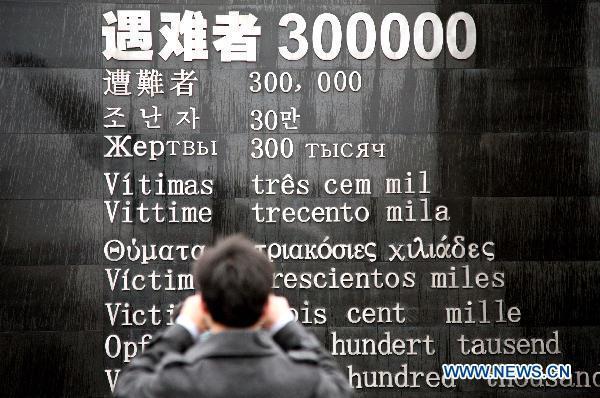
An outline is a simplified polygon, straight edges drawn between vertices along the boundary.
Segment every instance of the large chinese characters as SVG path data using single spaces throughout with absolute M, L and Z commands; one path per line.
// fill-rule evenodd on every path
M 150 25 L 151 15 L 149 10 L 117 10 L 115 14 L 112 10 L 102 15 L 106 25 L 102 27 L 102 35 L 105 39 L 104 57 L 108 60 L 138 61 L 152 60 L 154 55 L 152 36 Z M 184 61 L 208 60 L 207 28 L 208 24 L 201 11 L 194 11 L 185 10 L 184 14 L 165 12 L 160 13 L 160 20 L 163 25 L 159 30 L 166 43 L 158 53 L 161 58 L 166 61 L 172 56 L 179 56 L 183 54 Z M 256 25 L 257 19 L 253 14 L 242 15 L 237 11 L 232 11 L 224 15 L 216 15 L 216 24 L 212 28 L 212 35 L 219 38 L 214 40 L 213 46 L 220 54 L 221 62 L 243 61 L 250 62 L 256 62 L 257 56 L 257 38 L 261 33 L 261 27 Z

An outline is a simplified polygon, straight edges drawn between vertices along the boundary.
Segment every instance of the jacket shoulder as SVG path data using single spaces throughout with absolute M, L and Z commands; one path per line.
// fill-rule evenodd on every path
M 318 355 L 314 352 L 310 350 L 298 349 L 294 350 L 289 350 L 286 354 L 293 362 L 317 365 L 319 363 L 319 359 Z

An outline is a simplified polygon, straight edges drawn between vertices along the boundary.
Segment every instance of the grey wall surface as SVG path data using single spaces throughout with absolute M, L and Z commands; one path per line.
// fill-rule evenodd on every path
M 312 329 L 326 342 L 331 329 L 347 336 L 375 337 L 390 329 L 397 337 L 429 332 L 438 342 L 437 356 L 410 358 L 413 367 L 429 370 L 460 359 L 452 349 L 456 334 L 538 336 L 559 329 L 564 353 L 554 361 L 570 363 L 577 369 L 597 371 L 600 361 L 600 82 L 600 2 L 391 0 L 255 1 L 73 1 L 0 1 L 0 354 L 1 397 L 100 397 L 110 395 L 104 369 L 119 366 L 104 355 L 105 337 L 113 331 L 132 338 L 156 329 L 110 327 L 103 303 L 120 301 L 165 306 L 182 298 L 182 293 L 163 292 L 134 295 L 109 290 L 104 270 L 108 265 L 101 250 L 106 240 L 136 238 L 151 242 L 210 243 L 221 235 L 242 231 L 260 242 L 298 242 L 322 240 L 327 235 L 347 241 L 393 242 L 415 236 L 463 235 L 473 242 L 495 241 L 496 262 L 473 261 L 473 270 L 500 270 L 506 272 L 506 289 L 480 292 L 478 298 L 502 299 L 521 308 L 524 317 L 517 326 L 448 328 L 439 317 L 444 306 L 465 304 L 456 292 L 433 292 L 425 286 L 406 291 L 282 291 L 295 306 L 306 300 L 329 311 L 328 325 Z M 202 111 L 199 132 L 170 131 L 148 132 L 138 120 L 128 131 L 139 136 L 219 139 L 219 157 L 211 159 L 114 160 L 102 158 L 106 147 L 102 117 L 104 107 L 112 101 L 102 96 L 105 68 L 156 67 L 168 75 L 183 66 L 174 62 L 105 62 L 102 56 L 102 12 L 128 8 L 152 10 L 157 41 L 158 11 L 202 10 L 209 20 L 217 13 L 238 10 L 256 14 L 262 27 L 257 64 L 220 63 L 212 49 L 209 61 L 193 63 L 202 93 L 188 102 Z M 435 61 L 421 61 L 412 49 L 405 60 L 393 63 L 378 52 L 366 61 L 355 61 L 344 52 L 333 62 L 320 61 L 311 53 L 301 62 L 284 61 L 276 52 L 281 38 L 277 22 L 282 14 L 296 11 L 311 21 L 318 13 L 332 12 L 344 20 L 357 11 L 369 12 L 378 22 L 388 12 L 403 12 L 411 23 L 420 12 L 433 11 L 444 21 L 457 10 L 471 13 L 478 27 L 477 49 L 471 58 L 458 62 L 445 53 Z M 319 205 L 344 202 L 366 205 L 377 215 L 364 224 L 265 225 L 254 222 L 248 210 L 256 196 L 250 190 L 248 176 L 279 177 L 288 172 L 317 184 L 330 177 L 370 177 L 377 181 L 413 170 L 429 170 L 433 203 L 448 204 L 453 220 L 444 224 L 388 224 L 381 218 L 388 200 L 377 187 L 371 197 L 330 197 L 319 191 L 302 198 L 279 198 L 282 203 Z M 215 179 L 215 194 L 202 201 L 215 209 L 212 224 L 196 226 L 124 225 L 108 223 L 102 200 L 108 196 L 102 173 L 122 169 Z M 286 134 L 299 146 L 307 142 L 385 142 L 393 151 L 385 160 L 283 159 L 253 162 L 248 154 L 249 110 L 296 105 L 301 115 L 298 131 Z M 480 383 L 462 383 L 458 389 L 373 389 L 357 394 L 366 397 L 559 397 L 598 396 L 600 391 L 587 389 L 491 389 Z M 389 327 L 348 324 L 343 315 L 347 306 L 386 305 L 402 301 L 411 312 L 408 325 Z M 279 270 L 326 270 L 333 266 L 350 272 L 378 268 L 422 272 L 447 269 L 449 263 L 429 262 L 386 263 L 384 258 L 375 264 L 363 262 L 278 263 Z M 289 71 L 307 87 L 297 95 L 251 94 L 248 90 L 249 71 Z M 361 70 L 364 88 L 358 93 L 321 94 L 315 87 L 315 76 L 322 70 Z M 342 366 L 351 364 L 360 369 L 394 369 L 407 358 L 378 357 L 338 358 Z M 182 262 L 144 266 L 119 263 L 140 272 L 170 268 L 185 273 L 190 265 Z M 167 93 L 160 108 L 174 117 L 176 107 L 187 103 Z M 130 109 L 148 102 L 132 97 Z M 510 362 L 511 358 L 495 358 L 481 361 Z M 536 362 L 529 356 L 518 361 Z

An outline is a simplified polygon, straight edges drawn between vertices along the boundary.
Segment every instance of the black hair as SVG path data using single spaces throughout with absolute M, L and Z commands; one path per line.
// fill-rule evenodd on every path
M 193 273 L 196 289 L 200 291 L 203 299 L 213 320 L 229 327 L 242 328 L 252 326 L 259 320 L 272 289 L 274 267 L 267 257 L 256 249 L 254 243 L 240 235 L 234 235 L 219 242 L 212 248 L 208 249 L 195 263 Z

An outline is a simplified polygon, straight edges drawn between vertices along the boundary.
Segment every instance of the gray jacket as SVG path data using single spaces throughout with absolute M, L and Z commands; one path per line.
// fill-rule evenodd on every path
M 115 397 L 142 398 L 158 397 L 233 398 L 237 397 L 252 398 L 339 398 L 351 396 L 351 389 L 347 381 L 330 355 L 313 335 L 297 322 L 290 322 L 272 337 L 267 331 L 228 331 L 208 336 L 205 340 L 195 343 L 188 331 L 180 325 L 173 325 L 158 333 L 143 353 L 137 356 L 120 373 L 114 391 Z

